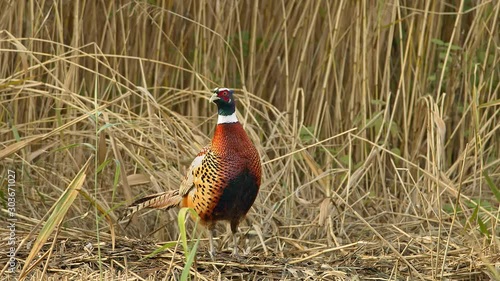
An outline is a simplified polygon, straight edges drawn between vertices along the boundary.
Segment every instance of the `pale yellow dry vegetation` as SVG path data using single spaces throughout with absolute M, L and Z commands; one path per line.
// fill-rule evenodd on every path
M 240 246 L 247 252 L 241 261 L 227 257 L 229 235 L 222 223 L 218 229 L 219 258 L 213 263 L 206 254 L 206 235 L 202 230 L 189 237 L 201 237 L 196 264 L 188 272 L 193 280 L 367 280 L 485 280 L 500 278 L 499 224 L 500 180 L 500 1 L 345 1 L 241 1 L 120 1 L 0 0 L 0 160 L 1 174 L 0 279 L 13 280 L 22 274 L 32 280 L 135 280 L 179 280 L 187 255 L 178 244 L 177 211 L 141 213 L 127 228 L 115 222 L 124 206 L 140 196 L 177 188 L 187 166 L 200 148 L 210 141 L 216 119 L 215 105 L 208 103 L 209 90 L 220 85 L 237 89 L 239 117 L 262 155 L 264 180 L 257 201 L 240 228 L 246 239 Z M 15 198 L 17 263 L 13 274 L 8 271 L 9 197 Z M 15 194 L 10 194 L 8 173 L 16 172 Z M 142 259 L 166 242 L 168 246 L 155 257 Z M 186 230 L 190 234 L 195 224 L 189 223 Z

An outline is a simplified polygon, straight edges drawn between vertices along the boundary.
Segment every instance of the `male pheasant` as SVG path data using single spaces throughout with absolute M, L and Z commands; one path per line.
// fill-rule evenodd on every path
M 215 252 L 213 242 L 213 234 L 216 222 L 222 220 L 229 221 L 233 237 L 233 255 L 237 255 L 237 232 L 240 221 L 247 213 L 254 202 L 258 193 L 261 182 L 261 162 L 258 152 L 236 117 L 235 102 L 232 90 L 225 88 L 215 88 L 210 100 L 218 106 L 218 121 L 212 141 L 197 154 L 188 170 L 186 175 L 180 185 L 179 190 L 169 191 L 148 196 L 138 200 L 128 207 L 127 217 L 144 208 L 167 209 L 174 207 L 189 207 L 194 209 L 200 217 L 201 223 L 208 228 L 210 248 L 209 253 L 213 259 Z

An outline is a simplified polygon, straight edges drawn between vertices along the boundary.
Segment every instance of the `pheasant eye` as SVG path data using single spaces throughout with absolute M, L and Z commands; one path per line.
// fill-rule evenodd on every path
M 230 95 L 229 91 L 225 90 L 223 91 L 221 91 L 218 95 L 222 100 L 228 103 L 230 102 Z

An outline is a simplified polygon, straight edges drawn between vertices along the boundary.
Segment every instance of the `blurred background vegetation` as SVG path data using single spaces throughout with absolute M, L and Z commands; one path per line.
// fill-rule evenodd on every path
M 7 169 L 16 169 L 18 214 L 30 219 L 18 229 L 18 236 L 35 238 L 51 208 L 91 156 L 96 158 L 66 216 L 63 224 L 91 242 L 98 232 L 104 241 L 115 241 L 114 223 L 119 209 L 139 196 L 177 187 L 195 153 L 209 141 L 216 121 L 214 106 L 208 103 L 209 89 L 221 86 L 237 89 L 239 117 L 262 155 L 265 183 L 243 229 L 259 237 L 250 244 L 251 252 L 280 257 L 300 257 L 332 247 L 360 241 L 376 242 L 357 250 L 375 259 L 354 258 L 383 272 L 402 271 L 396 266 L 408 266 L 402 275 L 433 279 L 454 273 L 472 277 L 497 274 L 498 260 L 500 157 L 500 32 L 499 1 L 193 1 L 73 1 L 51 0 L 10 1 L 0 1 L 0 155 L 2 174 L 2 205 L 7 201 Z M 154 212 L 138 219 L 128 228 L 119 230 L 121 236 L 137 237 L 154 235 L 159 240 L 177 240 L 178 230 L 175 223 L 166 223 L 177 214 Z M 390 255 L 402 264 L 375 265 L 379 257 Z M 334 264 L 337 256 L 329 252 L 321 256 Z

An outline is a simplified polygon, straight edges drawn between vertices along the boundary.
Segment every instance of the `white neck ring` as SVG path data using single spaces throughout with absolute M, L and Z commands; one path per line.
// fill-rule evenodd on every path
M 233 114 L 226 116 L 222 115 L 218 115 L 218 120 L 217 124 L 235 123 L 239 121 L 238 120 L 236 116 L 236 112 L 233 113 Z

